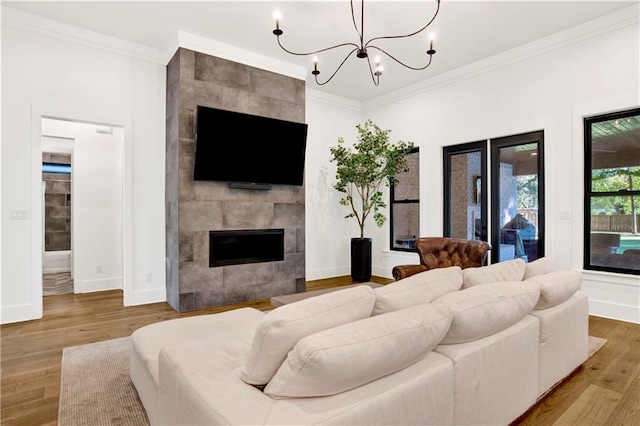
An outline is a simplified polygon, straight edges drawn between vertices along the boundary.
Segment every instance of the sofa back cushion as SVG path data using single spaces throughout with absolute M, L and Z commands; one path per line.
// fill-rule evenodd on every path
M 362 285 L 353 288 L 335 291 L 306 299 L 279 307 L 267 313 L 257 326 L 252 344 L 245 367 L 241 373 L 242 380 L 252 385 L 264 385 L 269 381 L 286 358 L 288 353 L 300 339 L 311 334 L 343 324 L 369 317 L 376 299 L 370 286 Z
M 533 282 L 509 281 L 502 281 L 476 286 L 447 294 L 435 300 L 432 304 L 450 310 L 452 315 L 452 323 L 441 343 L 446 344 L 462 343 L 477 340 L 499 332 L 517 323 L 532 310 L 538 301 L 540 290 L 538 284 Z
M 299 341 L 288 355 L 286 360 L 265 388 L 264 393 L 274 398 L 312 397 L 331 395 L 357 387 L 405 368 L 418 361 L 437 345 L 446 332 L 451 322 L 451 316 L 447 309 L 435 307 L 429 304 L 423 304 L 346 324 L 308 336 Z
M 458 266 L 435 269 L 422 272 L 375 289 L 376 300 L 372 315 L 377 315 L 398 310 L 412 306 L 431 302 L 441 295 L 460 289 L 462 284 L 462 269 Z
M 520 281 L 523 279 L 526 263 L 519 258 L 477 268 L 468 268 L 463 270 L 463 288 L 467 288 L 478 285 L 503 281 Z
M 536 283 L 540 288 L 540 297 L 534 309 L 546 309 L 557 305 L 567 300 L 576 292 L 580 289 L 582 281 L 582 273 L 572 270 L 561 270 L 540 275 L 537 275 L 525 281 L 525 283 Z
M 553 258 L 549 257 L 543 257 L 531 262 L 526 264 L 524 273 L 523 280 L 526 280 L 534 276 L 550 273 L 550 272 L 554 271 L 555 267 Z

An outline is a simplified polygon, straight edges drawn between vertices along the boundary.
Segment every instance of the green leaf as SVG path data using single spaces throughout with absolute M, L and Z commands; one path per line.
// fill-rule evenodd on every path
M 346 218 L 354 217 L 358 222 L 362 235 L 366 219 L 373 210 L 373 220 L 380 228 L 387 219 L 381 211 L 386 208 L 380 188 L 397 182 L 397 175 L 402 172 L 408 171 L 406 157 L 414 146 L 413 142 L 398 141 L 395 145 L 389 141 L 390 130 L 383 130 L 370 120 L 366 120 L 364 124 L 357 124 L 358 137 L 356 143 L 349 147 L 344 145 L 345 141 L 342 137 L 338 138 L 338 146 L 330 147 L 331 161 L 336 163 L 336 181 L 332 186 L 338 191 L 349 195 L 340 200 L 341 205 L 349 207 L 352 211 Z

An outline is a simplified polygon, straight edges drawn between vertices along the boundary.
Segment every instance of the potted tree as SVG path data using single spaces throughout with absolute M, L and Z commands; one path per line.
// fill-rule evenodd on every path
M 351 272 L 352 280 L 358 282 L 370 281 L 371 276 L 371 252 L 372 238 L 364 238 L 364 230 L 367 219 L 371 216 L 379 228 L 387 220 L 382 210 L 386 207 L 382 191 L 383 187 L 398 182 L 396 177 L 400 172 L 407 171 L 406 155 L 413 149 L 413 143 L 400 141 L 393 145 L 389 140 L 390 130 L 382 130 L 369 119 L 363 124 L 357 124 L 358 140 L 352 147 L 345 147 L 343 137 L 338 138 L 338 145 L 330 148 L 332 160 L 337 165 L 336 180 L 333 187 L 344 195 L 340 200 L 340 204 L 349 208 L 350 212 L 344 218 L 356 218 L 360 229 L 360 236 L 351 239 Z

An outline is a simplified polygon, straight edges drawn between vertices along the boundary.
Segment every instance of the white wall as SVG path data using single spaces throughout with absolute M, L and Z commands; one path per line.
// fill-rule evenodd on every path
M 124 129 L 119 127 L 108 127 L 91 124 L 49 119 L 42 119 L 42 134 L 62 138 L 73 139 L 73 192 L 72 196 L 73 214 L 72 220 L 74 277 L 74 292 L 79 293 L 123 288 L 123 165 Z M 102 133 L 97 130 L 110 128 L 112 133 Z
M 306 96 L 306 120 L 309 125 L 306 156 L 305 177 L 306 241 L 305 245 L 306 259 L 306 279 L 311 280 L 350 274 L 350 238 L 359 236 L 359 228 L 355 219 L 343 219 L 349 210 L 338 203 L 342 195 L 332 187 L 335 180 L 335 164 L 330 162 L 330 147 L 337 145 L 338 137 L 344 137 L 347 144 L 355 142 L 357 135 L 356 125 L 362 120 L 361 103 L 355 102 L 307 89 Z
M 542 129 L 545 133 L 546 221 L 546 254 L 555 258 L 558 267 L 582 269 L 583 162 L 581 118 L 574 122 L 574 111 L 587 111 L 591 114 L 605 113 L 617 108 L 627 108 L 640 105 L 638 8 L 634 6 L 623 13 L 602 18 L 596 26 L 592 23 L 519 49 L 446 75 L 442 75 L 386 99 L 379 99 L 367 105 L 366 114 L 382 127 L 392 129 L 397 137 L 420 142 L 421 168 L 421 236 L 442 236 L 443 217 L 442 208 L 443 187 L 442 146 L 450 145 Z M 640 278 L 635 277 L 585 273 L 585 288 L 589 294 L 592 312 L 628 321 L 640 322 Z M 376 271 L 388 277 L 394 265 L 405 260 L 378 250 L 374 255 Z M 560 219 L 559 210 L 570 210 L 570 220 Z M 381 233 L 387 249 L 389 233 Z M 583 105 L 595 105 L 603 107 L 586 109 Z
M 125 171 L 124 226 L 125 230 L 124 303 L 129 305 L 165 300 L 164 188 L 165 106 L 165 67 L 157 52 L 136 45 L 35 17 L 2 7 L 2 274 L 1 291 L 2 323 L 38 318 L 42 315 L 41 284 L 41 261 L 34 250 L 37 246 L 39 212 L 36 208 L 37 198 L 32 194 L 34 170 L 37 165 L 32 156 L 32 149 L 39 149 L 40 115 L 90 122 L 106 123 L 125 126 Z M 25 209 L 28 214 L 28 220 L 9 220 L 10 209 Z

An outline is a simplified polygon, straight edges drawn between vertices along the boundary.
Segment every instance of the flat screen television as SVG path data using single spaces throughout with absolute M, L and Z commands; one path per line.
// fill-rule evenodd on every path
M 270 184 L 303 186 L 307 130 L 308 124 L 263 117 L 201 106 L 197 107 L 196 121 L 194 181 L 223 181 L 242 184 Z

